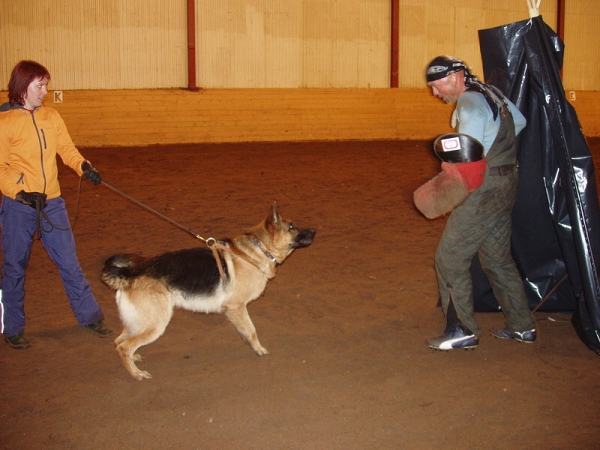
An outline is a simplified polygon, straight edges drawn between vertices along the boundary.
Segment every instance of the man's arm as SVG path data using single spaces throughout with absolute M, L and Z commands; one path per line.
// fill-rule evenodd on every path
M 511 113 L 512 114 L 515 126 L 515 135 L 518 135 L 525 127 L 527 123 L 526 119 L 520 111 L 512 102 L 508 101 Z

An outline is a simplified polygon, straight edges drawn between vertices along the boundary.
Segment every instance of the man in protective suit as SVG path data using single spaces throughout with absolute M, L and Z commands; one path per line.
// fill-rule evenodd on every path
M 506 317 L 506 327 L 491 330 L 492 336 L 532 344 L 536 338 L 535 321 L 529 308 L 522 280 L 511 254 L 511 215 L 517 191 L 516 135 L 527 125 L 524 116 L 499 90 L 478 80 L 461 60 L 447 56 L 438 56 L 427 67 L 426 80 L 434 95 L 448 104 L 457 103 L 452 118 L 452 126 L 456 128 L 460 137 L 466 135 L 482 145 L 485 162 L 485 171 L 481 184 L 477 186 L 470 185 L 465 199 L 452 209 L 435 255 L 435 264 L 441 303 L 447 322 L 446 328 L 440 336 L 427 340 L 428 346 L 436 350 L 468 349 L 478 347 L 481 329 L 475 318 L 472 280 L 469 269 L 474 256 L 478 254 L 483 269 L 489 280 L 496 298 Z

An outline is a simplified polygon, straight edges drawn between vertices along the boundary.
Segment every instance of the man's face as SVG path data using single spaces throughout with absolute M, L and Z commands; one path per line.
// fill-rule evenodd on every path
M 458 85 L 457 80 L 457 73 L 452 73 L 446 77 L 441 79 L 430 82 L 428 82 L 428 86 L 432 89 L 433 96 L 434 95 L 442 100 L 447 104 L 450 104 L 456 102 L 461 92 Z

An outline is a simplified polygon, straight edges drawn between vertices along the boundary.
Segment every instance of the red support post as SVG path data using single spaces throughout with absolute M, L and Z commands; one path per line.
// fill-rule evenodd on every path
M 399 56 L 399 0 L 391 0 L 391 64 L 390 83 L 390 87 L 394 88 L 398 87 Z
M 187 54 L 188 58 L 188 89 L 193 91 L 198 90 L 196 83 L 196 69 L 195 26 L 195 0 L 187 0 L 187 44 L 188 50 Z

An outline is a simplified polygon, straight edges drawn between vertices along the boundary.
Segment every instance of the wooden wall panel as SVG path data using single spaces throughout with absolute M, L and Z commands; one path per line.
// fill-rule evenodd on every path
M 449 0 L 445 1 L 429 0 L 400 0 L 399 53 L 399 87 L 414 88 L 425 87 L 424 74 L 425 66 L 437 55 L 452 55 L 465 61 L 475 75 L 483 78 L 483 74 L 478 37 L 478 30 L 496 27 L 529 18 L 526 0 Z M 553 28 L 556 21 L 556 4 L 552 1 L 542 1 L 540 8 L 546 22 Z
M 81 147 L 114 146 L 143 146 L 159 144 L 241 142 L 384 140 L 430 139 L 451 131 L 449 123 L 453 105 L 444 105 L 426 89 L 352 89 L 218 89 L 193 92 L 186 90 L 125 90 L 63 91 L 63 103 L 52 104 L 52 93 L 47 97 L 46 106 L 53 107 L 61 113 L 76 144 Z M 600 136 L 600 114 L 596 107 L 600 100 L 600 92 L 577 91 L 574 104 L 586 136 Z M 0 98 L 4 101 L 7 92 L 0 92 Z
M 390 80 L 391 0 L 196 0 L 196 85 L 207 88 L 387 88 Z M 186 0 L 0 0 L 0 88 L 5 88 L 13 65 L 21 59 L 35 59 L 47 66 L 53 75 L 51 89 L 126 89 L 187 87 L 187 67 Z M 477 31 L 529 18 L 525 0 L 401 0 L 399 34 L 399 83 L 401 88 L 424 88 L 423 72 L 427 63 L 438 54 L 451 54 L 468 62 L 475 74 L 482 76 Z M 564 82 L 568 89 L 595 90 L 600 76 L 600 54 L 597 43 L 600 37 L 598 0 L 566 1 Z M 548 26 L 556 28 L 556 0 L 543 0 L 539 10 Z
M 563 68 L 563 84 L 570 89 L 598 89 L 598 84 L 600 80 L 600 63 L 598 41 L 600 26 L 600 10 L 597 4 L 593 6 L 584 2 L 565 1 L 565 23 L 564 38 L 565 48 Z
M 405 138 L 418 139 L 429 134 L 424 130 L 435 122 L 438 129 L 448 123 L 449 109 L 434 98 L 426 90 L 401 92 L 391 89 L 217 89 L 192 92 L 185 90 L 119 91 L 64 91 L 64 104 L 49 104 L 61 112 L 77 145 L 84 146 L 130 146 L 158 144 L 209 142 L 292 141 L 329 140 L 375 140 Z M 427 118 L 421 123 L 415 117 L 420 114 Z M 433 109 L 423 115 L 428 105 Z M 83 115 L 81 105 L 86 105 Z
M 289 0 L 283 1 L 263 0 L 220 0 L 216 1 L 197 1 L 197 58 L 198 86 L 210 88 L 361 87 L 389 87 L 390 19 L 390 0 Z
M 45 65 L 53 77 L 51 89 L 89 89 L 177 87 L 187 86 L 187 73 L 186 6 L 185 0 L 169 1 L 129 0 L 125 2 L 120 0 L 0 0 L 0 41 L 2 45 L 0 56 L 0 88 L 6 87 L 12 69 L 17 62 L 24 59 L 33 59 Z
M 576 95 L 576 100 L 570 102 L 576 111 L 584 133 L 588 137 L 600 137 L 600 109 L 597 108 L 600 103 L 600 91 L 574 91 Z

